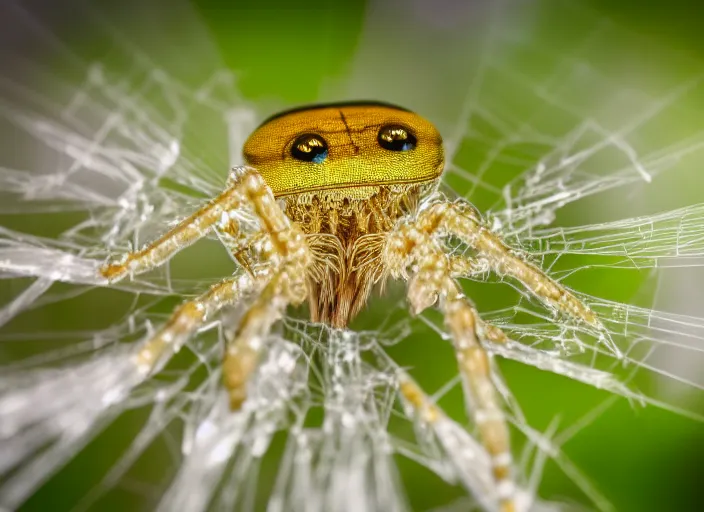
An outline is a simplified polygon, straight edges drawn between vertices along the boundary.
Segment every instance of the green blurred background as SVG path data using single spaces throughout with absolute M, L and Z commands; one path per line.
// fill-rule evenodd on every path
M 419 110 L 442 128 L 451 130 L 469 83 L 463 82 L 476 62 L 461 59 L 468 49 L 460 45 L 484 41 L 484 24 L 452 25 L 452 15 L 429 21 L 448 47 L 431 47 L 423 54 L 423 32 L 416 41 L 400 36 L 386 10 L 376 29 L 377 36 L 388 23 L 389 40 L 362 40 L 380 2 L 309 2 L 193 0 L 194 24 L 200 26 L 226 66 L 237 74 L 237 93 L 257 106 L 263 116 L 281 107 L 364 94 L 371 99 L 393 101 Z M 570 459 L 620 511 L 701 510 L 700 483 L 704 468 L 704 430 L 701 424 L 654 407 L 633 406 L 621 398 L 564 447 Z M 698 2 L 652 2 L 588 0 L 581 2 L 514 2 L 503 14 L 517 24 L 528 19 L 535 29 L 528 34 L 556 53 L 581 41 L 585 23 L 591 31 L 603 21 L 610 34 L 636 34 L 637 39 L 603 37 L 602 41 L 621 41 L 628 49 L 599 47 L 576 54 L 581 61 L 618 63 L 620 53 L 638 57 L 636 41 L 648 40 L 639 57 L 672 66 L 659 68 L 648 79 L 668 81 L 668 74 L 696 74 L 704 59 L 703 16 Z M 543 432 L 557 417 L 564 428 L 609 399 L 608 393 L 513 363 L 502 362 L 501 369 L 533 427 Z M 24 510 L 69 510 L 133 439 L 146 414 L 135 410 L 114 423 L 25 505 Z M 130 303 L 129 294 L 100 290 L 20 316 L 4 329 L 10 332 L 43 329 L 101 328 L 116 320 Z M 388 349 L 399 364 L 413 367 L 412 373 L 427 390 L 439 390 L 456 371 L 451 350 L 418 321 L 413 337 Z M 625 271 L 614 274 L 576 276 L 568 283 L 576 289 L 626 302 L 648 300 L 648 272 Z M 414 509 L 423 510 L 444 505 L 463 495 L 463 489 L 446 485 L 428 471 L 411 462 L 399 458 L 400 471 Z M 164 43 L 178 40 L 178 33 L 161 34 L 160 27 L 126 13 L 118 22 L 129 40 L 152 41 L 169 65 L 179 60 L 180 51 Z M 540 495 L 593 507 L 561 470 L 548 462 Z M 160 439 L 129 475 L 135 485 L 162 480 L 169 462 L 165 441 Z M 359 53 L 378 58 L 368 69 L 399 68 L 400 79 L 383 87 L 346 84 L 359 65 Z M 93 507 L 97 510 L 148 509 L 154 504 L 133 490 L 114 492 Z M 72 27 L 70 41 L 85 55 L 104 60 L 104 55 L 87 34 L 93 30 L 67 17 L 63 28 Z M 701 177 L 695 187 L 668 182 L 674 190 L 656 198 L 667 208 L 700 201 Z M 689 123 L 699 117 L 699 99 L 681 103 L 682 116 L 669 121 L 679 133 L 694 133 Z M 175 264 L 185 273 L 194 264 L 227 270 L 227 263 L 198 250 Z M 468 286 L 481 309 L 495 307 L 511 292 Z M 31 224 L 32 232 L 57 230 L 31 216 L 3 216 L 1 224 L 19 229 Z M 382 298 L 355 323 L 357 328 L 376 326 L 385 315 Z M 593 204 L 571 207 L 557 218 L 564 225 L 582 223 Z M 462 399 L 456 389 L 442 401 L 451 416 L 462 418 Z M 548 74 L 555 61 L 524 59 L 524 71 Z M 460 148 L 457 162 L 471 170 L 473 148 Z M 405 18 L 418 2 L 398 3 L 399 19 Z M 25 283 L 3 284 L 3 295 L 12 296 Z M 477 6 L 477 19 L 486 20 L 488 3 L 469 3 Z M 652 53 L 652 48 L 667 48 L 666 53 L 679 56 L 672 61 Z M 225 169 L 226 151 L 212 158 L 215 166 Z M 188 77 L 188 66 L 200 64 L 191 60 L 178 64 L 183 77 Z M 98 9 L 110 4 L 110 12 L 120 13 L 120 6 L 98 1 Z M 492 197 L 482 197 L 475 198 L 480 207 L 492 204 Z M 468 26 L 476 28 L 477 33 L 452 33 Z M 413 76 L 436 75 L 425 81 L 408 81 Z M 655 384 L 644 379 L 636 384 L 646 390 Z M 17 347 L 4 350 L 15 357 L 25 349 Z M 162 310 L 169 311 L 176 299 L 163 303 Z M 118 71 L 124 63 L 104 61 Z M 445 10 L 453 8 L 454 2 L 440 2 Z M 189 20 L 184 19 L 184 30 L 190 30 Z M 397 289 L 392 301 L 401 298 Z

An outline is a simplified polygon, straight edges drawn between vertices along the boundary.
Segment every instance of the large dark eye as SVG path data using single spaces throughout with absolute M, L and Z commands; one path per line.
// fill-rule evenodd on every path
M 318 135 L 314 134 L 305 134 L 298 137 L 294 142 L 291 148 L 291 153 L 294 158 L 303 161 L 318 163 L 322 163 L 328 156 L 328 146 L 324 139 Z
M 381 128 L 377 137 L 379 145 L 387 150 L 396 151 L 406 151 L 414 149 L 417 144 L 417 138 L 406 128 L 399 125 L 388 125 Z

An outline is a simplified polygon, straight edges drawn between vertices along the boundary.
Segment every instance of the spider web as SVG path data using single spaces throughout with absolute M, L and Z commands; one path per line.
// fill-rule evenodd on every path
M 104 258 L 140 246 L 220 190 L 228 167 L 239 162 L 239 147 L 254 125 L 281 104 L 244 99 L 194 12 L 185 4 L 169 1 L 169 11 L 136 3 L 112 10 L 77 3 L 75 13 L 92 28 L 90 54 L 67 35 L 65 11 L 25 2 L 7 2 L 0 18 L 12 21 L 12 30 L 3 31 L 7 76 L 0 78 L 0 121 L 3 133 L 0 190 L 1 361 L 0 399 L 0 504 L 9 510 L 50 497 L 105 443 L 113 444 L 97 476 L 87 474 L 85 485 L 65 491 L 65 509 L 91 510 L 110 500 L 169 510 L 238 509 L 305 510 L 404 510 L 410 508 L 397 453 L 470 493 L 448 507 L 495 509 L 496 497 L 488 476 L 488 458 L 463 424 L 459 378 L 447 378 L 439 385 L 419 374 L 423 360 L 404 359 L 403 349 L 438 333 L 432 347 L 452 365 L 452 354 L 438 315 L 408 318 L 402 298 L 382 326 L 372 318 L 369 330 L 340 333 L 290 317 L 273 333 L 244 411 L 234 416 L 223 406 L 219 362 L 223 339 L 242 311 L 240 307 L 207 325 L 156 378 L 145 380 L 128 361 L 134 346 L 167 318 L 175 303 L 238 269 L 216 240 L 207 240 L 183 252 L 163 268 L 106 291 L 94 277 Z M 449 159 L 445 191 L 475 203 L 498 233 L 572 289 L 601 317 L 622 357 L 618 359 L 596 335 L 555 316 L 515 286 L 496 285 L 490 276 L 466 284 L 484 318 L 504 328 L 513 341 L 494 348 L 497 380 L 516 432 L 521 508 L 546 509 L 563 506 L 537 499 L 547 459 L 573 480 L 546 498 L 568 494 L 606 511 L 614 507 L 568 454 L 570 443 L 622 398 L 701 421 L 703 403 L 704 319 L 698 317 L 704 236 L 704 206 L 688 196 L 704 157 L 704 126 L 691 112 L 701 111 L 703 86 L 699 63 L 636 36 L 577 2 L 470 3 L 465 10 L 448 1 L 444 6 L 371 1 L 354 58 L 344 76 L 322 85 L 320 100 L 369 97 L 405 105 L 430 117 L 446 136 Z M 562 423 L 535 427 L 504 358 L 605 390 L 576 413 L 557 401 L 552 415 L 563 414 Z M 398 382 L 411 376 L 430 386 L 431 398 L 452 413 L 436 424 L 426 424 L 395 395 Z M 404 40 L 405 49 L 391 64 L 376 57 L 386 40 Z M 160 45 L 144 29 L 159 20 Z M 649 65 L 637 60 L 647 47 L 654 56 Z M 555 35 L 550 27 L 564 26 L 569 19 L 570 33 Z

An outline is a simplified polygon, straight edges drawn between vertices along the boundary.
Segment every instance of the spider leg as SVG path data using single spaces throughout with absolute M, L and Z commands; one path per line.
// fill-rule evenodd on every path
M 211 316 L 223 308 L 237 303 L 244 295 L 255 290 L 258 284 L 248 273 L 242 276 L 225 279 L 211 286 L 209 290 L 196 298 L 186 302 L 177 307 L 169 319 L 157 332 L 142 343 L 135 357 L 135 363 L 144 375 L 159 371 L 172 355 L 176 353 L 197 329 L 201 327 Z
M 256 267 L 248 265 L 243 276 L 224 280 L 196 299 L 182 304 L 163 327 L 142 345 L 136 357 L 136 364 L 145 373 L 157 371 L 209 317 L 224 307 L 236 303 L 246 293 L 262 290 L 242 319 L 236 335 L 226 348 L 223 365 L 223 376 L 233 410 L 239 409 L 244 400 L 247 380 L 255 368 L 262 342 L 273 324 L 289 304 L 300 304 L 306 299 L 308 290 L 306 282 L 307 272 L 314 259 L 304 234 L 296 224 L 292 224 L 276 203 L 274 196 L 260 175 L 252 167 L 234 168 L 227 189 L 219 196 L 150 245 L 138 252 L 128 254 L 122 262 L 107 265 L 100 270 L 111 281 L 122 279 L 128 272 L 143 272 L 161 264 L 182 248 L 204 236 L 208 229 L 217 225 L 232 238 L 236 237 L 237 223 L 232 221 L 229 212 L 244 206 L 251 206 L 261 223 L 261 231 L 253 239 L 260 240 Z
M 473 416 L 479 430 L 480 437 L 492 460 L 493 475 L 496 481 L 502 511 L 512 511 L 516 508 L 513 499 L 515 488 L 512 473 L 512 458 L 510 448 L 510 440 L 508 428 L 492 378 L 491 360 L 480 342 L 483 324 L 477 312 L 459 291 L 455 282 L 448 290 L 445 300 L 441 302 L 446 324 L 452 334 L 453 341 L 460 370 L 465 380 L 468 397 L 473 406 Z
M 486 227 L 477 212 L 470 205 L 458 203 L 442 202 L 433 205 L 419 213 L 416 226 L 425 233 L 444 233 L 456 236 L 476 253 L 472 256 L 456 256 L 452 258 L 453 275 L 458 276 L 477 275 L 490 270 L 501 276 L 508 276 L 517 280 L 536 297 L 552 308 L 600 331 L 600 339 L 616 357 L 621 358 L 622 354 L 597 316 L 591 309 L 573 294 L 539 268 L 526 260 L 503 241 L 501 237 Z
M 280 229 L 269 234 L 271 245 L 268 253 L 257 270 L 252 273 L 247 272 L 238 277 L 226 279 L 214 285 L 204 294 L 179 306 L 164 326 L 141 346 L 136 356 L 136 363 L 141 371 L 146 374 L 159 370 L 172 354 L 178 351 L 192 334 L 212 316 L 226 306 L 235 304 L 245 295 L 262 290 L 242 319 L 236 335 L 226 348 L 223 365 L 223 374 L 225 385 L 229 393 L 233 410 L 238 409 L 245 398 L 246 382 L 256 366 L 259 352 L 272 324 L 280 317 L 288 304 L 301 304 L 307 297 L 306 277 L 308 268 L 313 260 L 304 235 L 296 225 L 290 227 L 272 226 Z
M 314 260 L 303 233 L 295 227 L 286 231 L 273 234 L 274 238 L 278 238 L 278 244 L 274 244 L 278 249 L 283 261 L 244 316 L 233 339 L 229 341 L 225 351 L 223 363 L 223 381 L 229 396 L 231 410 L 239 410 L 246 398 L 246 386 L 257 364 L 264 341 L 275 321 L 279 319 L 289 304 L 297 305 L 302 303 L 308 296 L 307 271 Z
M 445 319 L 445 323 L 451 333 L 456 356 L 465 387 L 469 411 L 478 427 L 481 441 L 491 458 L 493 474 L 502 512 L 513 512 L 516 508 L 514 499 L 515 487 L 512 472 L 509 432 L 498 395 L 492 379 L 490 358 L 481 343 L 482 339 L 500 343 L 506 340 L 505 335 L 496 327 L 485 324 L 469 301 L 462 295 L 460 287 L 452 277 L 452 269 L 449 258 L 429 233 L 419 229 L 417 225 L 405 225 L 398 228 L 388 236 L 383 252 L 383 258 L 388 272 L 395 277 L 403 277 L 409 281 L 407 295 L 413 311 L 418 313 L 438 302 Z M 405 270 L 410 267 L 413 273 L 410 277 Z
M 264 342 L 274 322 L 280 318 L 287 306 L 291 303 L 301 303 L 305 297 L 305 284 L 299 283 L 304 289 L 296 291 L 288 289 L 289 272 L 284 271 L 276 274 L 251 306 L 242 319 L 234 338 L 228 341 L 223 360 L 223 381 L 229 397 L 231 409 L 235 411 L 240 409 L 247 396 L 246 389 L 248 381 L 257 365 Z
M 600 326 L 598 318 L 588 307 L 566 289 L 512 249 L 499 236 L 488 229 L 483 223 L 477 212 L 468 205 L 445 202 L 435 204 L 418 215 L 418 226 L 426 232 L 443 232 L 455 235 L 477 253 L 473 258 L 463 257 L 455 257 L 455 265 L 460 266 L 460 261 L 464 259 L 467 263 L 465 268 L 470 274 L 486 270 L 490 270 L 502 276 L 509 276 L 515 278 L 537 297 L 552 307 L 574 318 L 596 327 Z
M 233 235 L 232 230 L 238 230 L 237 222 L 233 222 L 229 214 L 239 208 L 251 206 L 262 223 L 264 230 L 270 232 L 275 224 L 281 224 L 281 219 L 284 215 L 276 204 L 273 195 L 260 175 L 253 168 L 245 167 L 233 168 L 228 179 L 227 188 L 220 194 L 159 238 L 137 251 L 126 254 L 120 260 L 106 264 L 100 270 L 101 275 L 110 282 L 118 281 L 130 274 L 137 274 L 145 272 L 161 265 L 182 249 L 190 245 L 206 235 L 214 227 L 219 227 Z
M 408 406 L 424 427 L 429 427 L 434 430 L 439 437 L 450 435 L 441 441 L 445 449 L 453 452 L 448 454 L 452 460 L 460 463 L 455 465 L 455 471 L 462 472 L 458 476 L 466 487 L 475 492 L 483 508 L 493 509 L 495 504 L 491 491 L 492 483 L 492 475 L 486 471 L 486 465 L 491 463 L 491 459 L 487 453 L 485 457 L 473 452 L 475 441 L 468 445 L 461 437 L 458 445 L 457 434 L 451 426 L 455 424 L 425 391 L 406 373 L 401 370 L 398 375 L 399 383 L 399 392 L 403 399 L 404 404 Z M 511 511 L 510 507 L 506 506 L 502 511 Z M 465 432 L 467 436 L 471 438 L 470 434 Z M 462 428 L 457 425 L 458 429 Z

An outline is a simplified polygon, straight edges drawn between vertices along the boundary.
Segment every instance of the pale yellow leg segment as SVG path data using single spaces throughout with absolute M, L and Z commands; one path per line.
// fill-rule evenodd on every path
M 239 410 L 247 396 L 246 388 L 249 380 L 257 365 L 260 353 L 265 339 L 275 321 L 279 319 L 289 302 L 290 297 L 285 297 L 281 285 L 282 275 L 278 275 L 267 286 L 242 319 L 238 330 L 233 340 L 229 342 L 224 355 L 222 370 L 223 374 L 223 381 L 229 397 L 230 406 L 232 410 Z
M 601 327 L 599 320 L 591 310 L 571 293 L 544 273 L 541 269 L 526 261 L 517 253 L 503 242 L 501 238 L 484 226 L 478 214 L 468 206 L 451 203 L 439 203 L 420 213 L 418 219 L 418 227 L 427 232 L 447 232 L 459 238 L 477 253 L 466 269 L 473 273 L 481 271 L 483 262 L 486 268 L 502 276 L 509 276 L 516 279 L 538 298 L 560 311 L 595 327 Z M 455 261 L 455 267 L 460 267 L 459 261 Z
M 235 304 L 247 293 L 264 288 L 242 319 L 236 335 L 226 348 L 223 365 L 223 377 L 233 410 L 239 409 L 246 396 L 246 383 L 256 366 L 263 342 L 272 325 L 281 315 L 288 304 L 299 304 L 307 298 L 306 272 L 313 259 L 303 233 L 295 225 L 291 226 L 285 216 L 277 217 L 275 203 L 264 199 L 255 202 L 268 214 L 265 229 L 282 230 L 269 232 L 271 246 L 267 261 L 269 269 L 261 269 L 258 275 L 245 274 L 239 277 L 225 280 L 211 287 L 209 291 L 195 299 L 180 306 L 165 325 L 141 347 L 136 357 L 136 363 L 143 372 L 148 373 L 159 370 L 172 354 L 178 351 L 189 337 L 210 317 L 224 307 Z M 271 267 L 281 268 L 272 272 Z
M 406 401 L 411 405 L 422 420 L 430 424 L 437 422 L 444 415 L 438 406 L 434 404 L 417 384 L 412 380 L 404 375 L 401 376 L 399 391 Z
M 266 337 L 275 321 L 279 319 L 289 304 L 298 305 L 306 299 L 308 293 L 306 281 L 307 271 L 314 260 L 303 233 L 295 225 L 291 228 L 272 232 L 272 249 L 281 263 L 278 270 L 241 320 L 238 330 L 233 340 L 229 342 L 225 352 L 223 364 L 223 381 L 229 396 L 231 410 L 239 410 L 247 396 L 247 384 L 255 368 Z M 266 227 L 273 230 L 277 227 L 273 224 Z
M 387 236 L 382 254 L 385 270 L 394 277 L 409 278 L 408 297 L 414 311 L 419 312 L 439 301 L 445 316 L 445 323 L 452 335 L 459 368 L 464 380 L 471 413 L 478 427 L 482 442 L 492 459 L 493 473 L 501 503 L 501 511 L 509 512 L 515 511 L 515 487 L 513 479 L 508 427 L 501 406 L 501 402 L 492 379 L 490 359 L 481 342 L 503 343 L 508 339 L 500 329 L 483 322 L 470 302 L 465 299 L 452 275 L 475 275 L 490 271 L 517 279 L 532 293 L 547 304 L 561 312 L 604 331 L 602 324 L 593 312 L 571 293 L 506 245 L 501 238 L 484 226 L 478 214 L 468 206 L 451 203 L 438 203 L 421 212 L 414 223 L 402 224 Z M 460 238 L 475 253 L 470 257 L 447 256 L 436 240 L 440 234 L 449 234 Z M 417 387 L 402 385 L 401 391 L 409 402 L 421 405 Z M 618 350 L 606 335 L 603 339 L 617 355 Z
M 509 432 L 491 376 L 491 369 L 489 357 L 477 337 L 479 318 L 474 308 L 455 291 L 449 293 L 443 304 L 446 325 L 452 334 L 460 371 L 464 377 L 472 406 L 472 413 L 480 433 L 480 437 L 492 460 L 492 465 L 502 509 L 506 511 L 513 511 L 515 507 L 513 499 L 515 491 L 512 475 L 512 460 L 509 441 Z
M 479 425 L 480 431 L 486 448 L 486 440 L 496 438 L 498 433 L 507 436 L 503 439 L 499 437 L 492 446 L 505 448 L 497 454 L 492 453 L 487 449 L 490 455 L 493 466 L 493 471 L 500 497 L 501 512 L 515 512 L 515 504 L 512 498 L 514 484 L 511 478 L 511 458 L 509 448 L 504 441 L 508 439 L 508 433 L 504 422 L 499 425 L 490 425 L 486 422 Z M 399 391 L 403 397 L 413 408 L 422 420 L 431 425 L 445 418 L 445 414 L 436 404 L 432 402 L 422 389 L 412 380 L 406 376 L 401 375 Z M 501 496 L 502 491 L 505 495 Z
M 100 273 L 110 281 L 117 281 L 132 273 L 145 272 L 162 264 L 183 248 L 203 237 L 213 227 L 233 238 L 238 235 L 239 224 L 230 214 L 240 208 L 252 208 L 262 228 L 250 241 L 259 239 L 257 261 L 261 264 L 254 268 L 244 263 L 248 274 L 221 282 L 199 297 L 180 306 L 165 325 L 140 348 L 136 356 L 136 364 L 145 374 L 157 371 L 211 315 L 228 305 L 237 303 L 245 292 L 262 291 L 242 320 L 234 339 L 227 345 L 223 367 L 223 376 L 233 409 L 238 409 L 246 397 L 246 382 L 254 370 L 263 341 L 274 321 L 278 319 L 288 304 L 299 304 L 307 297 L 306 276 L 313 259 L 304 235 L 298 227 L 292 224 L 277 204 L 273 194 L 261 176 L 252 168 L 233 168 L 225 191 L 160 238 L 139 251 L 128 254 L 119 262 L 105 265 Z
M 464 381 L 470 412 L 477 426 L 480 438 L 492 461 L 493 475 L 496 482 L 502 511 L 512 511 L 516 508 L 514 502 L 515 486 L 513 479 L 509 432 L 499 398 L 492 380 L 489 356 L 480 343 L 479 332 L 485 340 L 489 334 L 492 342 L 502 342 L 506 339 L 503 333 L 496 327 L 486 325 L 480 320 L 476 311 L 462 295 L 457 284 L 450 276 L 449 267 L 444 264 L 447 260 L 444 254 L 439 253 L 428 253 L 425 261 L 411 281 L 409 288 L 409 300 L 416 310 L 420 309 L 419 305 L 427 303 L 427 296 L 439 296 L 441 309 L 445 317 L 445 323 L 452 336 L 459 369 Z
M 156 333 L 143 343 L 135 357 L 135 362 L 142 373 L 149 374 L 159 370 L 172 355 L 179 351 L 188 338 L 214 314 L 224 307 L 237 303 L 244 294 L 253 290 L 256 285 L 255 281 L 248 275 L 236 278 L 226 279 L 214 285 L 205 293 L 193 300 L 186 302 L 177 308 L 164 326 Z
M 492 380 L 489 356 L 481 345 L 480 338 L 500 343 L 507 339 L 498 327 L 483 324 L 473 306 L 462 296 L 458 284 L 451 278 L 452 268 L 449 259 L 431 236 L 433 227 L 424 232 L 416 226 L 402 226 L 388 238 L 384 256 L 391 273 L 397 276 L 405 276 L 406 268 L 410 268 L 416 273 L 409 279 L 408 298 L 414 311 L 419 312 L 439 301 L 445 317 L 445 322 L 451 333 L 460 372 L 464 380 L 470 412 L 478 428 L 481 441 L 491 458 L 494 478 L 502 512 L 513 512 L 515 508 L 515 484 L 513 479 L 509 432 L 498 395 Z M 401 391 L 411 403 L 417 402 L 419 395 L 411 385 Z
M 234 168 L 231 174 L 226 190 L 158 239 L 139 250 L 127 254 L 118 261 L 106 264 L 100 270 L 101 275 L 111 282 L 116 282 L 131 274 L 139 274 L 160 266 L 180 250 L 190 245 L 206 235 L 211 228 L 218 225 L 228 232 L 237 227 L 228 214 L 234 210 L 247 206 L 254 206 L 256 213 L 263 218 L 265 226 L 273 224 L 265 216 L 272 214 L 270 208 L 264 207 L 256 200 L 268 195 L 276 206 L 272 195 L 262 177 L 252 168 Z M 277 206 L 278 214 L 284 215 Z

